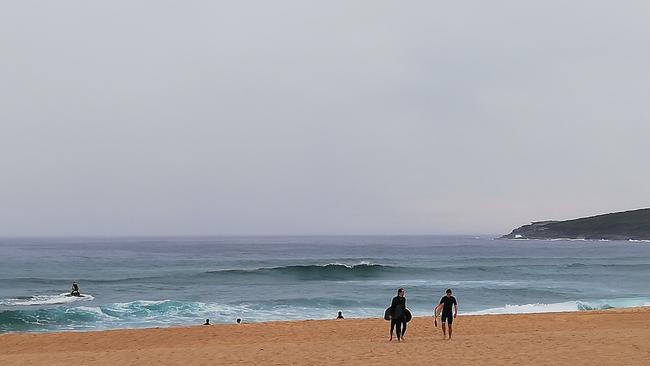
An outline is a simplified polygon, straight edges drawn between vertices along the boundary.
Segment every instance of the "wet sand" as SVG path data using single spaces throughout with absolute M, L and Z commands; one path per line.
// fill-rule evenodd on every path
M 0 365 L 208 365 L 442 365 L 650 365 L 650 308 L 547 314 L 459 316 L 454 325 L 454 339 L 444 341 L 439 328 L 434 328 L 432 318 L 416 318 L 410 323 L 404 342 L 388 342 L 389 323 L 381 319 L 357 319 L 260 323 L 110 331 L 0 335 Z

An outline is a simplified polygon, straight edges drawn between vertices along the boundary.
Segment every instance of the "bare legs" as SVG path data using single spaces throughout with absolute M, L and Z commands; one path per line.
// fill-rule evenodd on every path
M 446 338 L 446 326 L 448 326 L 449 330 L 449 339 L 453 338 L 452 337 L 452 329 L 453 329 L 451 324 L 447 324 L 444 322 L 442 322 L 443 339 L 444 338 Z

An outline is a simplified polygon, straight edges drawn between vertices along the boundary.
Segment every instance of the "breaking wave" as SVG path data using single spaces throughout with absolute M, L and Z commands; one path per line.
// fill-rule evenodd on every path
M 285 301 L 278 300 L 254 303 L 224 304 L 170 300 L 152 301 L 136 301 L 95 306 L 60 307 L 45 309 L 33 309 L 0 311 L 0 332 L 31 331 L 91 330 L 182 325 L 197 325 L 207 318 L 216 323 L 232 323 L 237 318 L 243 318 L 245 322 L 286 320 L 321 319 L 332 318 L 337 309 L 351 309 L 345 311 L 346 317 L 358 317 L 367 318 L 380 316 L 385 304 L 360 303 L 356 304 L 325 298 L 292 300 L 290 305 Z M 464 312 L 460 315 L 514 314 L 541 313 L 598 310 L 650 306 L 650 298 L 619 298 L 615 299 L 592 301 L 569 301 L 560 303 L 511 305 L 470 312 Z M 429 315 L 429 311 L 413 313 L 419 316 Z
M 53 305 L 68 304 L 80 301 L 90 301 L 95 298 L 89 294 L 84 294 L 79 297 L 75 296 L 71 296 L 67 293 L 63 293 L 56 295 L 38 295 L 22 297 L 3 299 L 0 300 L 0 306 L 24 306 L 47 305 Z
M 503 307 L 494 308 L 465 313 L 464 315 L 510 314 L 544 313 L 559 312 L 586 311 L 591 310 L 604 310 L 616 308 L 628 308 L 650 306 L 650 298 L 620 298 L 615 299 L 592 301 L 571 301 L 556 303 L 545 304 L 541 303 L 517 305 L 512 305 L 508 304 Z
M 385 274 L 409 270 L 406 268 L 396 267 L 384 265 L 368 263 L 360 263 L 351 265 L 338 263 L 331 263 L 322 265 L 295 265 L 275 267 L 250 269 L 215 270 L 206 272 L 213 275 L 246 275 L 253 276 L 257 275 L 270 276 L 289 276 L 299 280 L 351 280 L 359 278 L 364 278 L 377 277 Z
M 99 306 L 58 307 L 54 308 L 0 311 L 0 332 L 30 331 L 34 332 L 68 330 L 94 330 L 124 328 L 134 328 L 164 326 L 195 325 L 201 324 L 204 319 L 210 318 L 212 323 L 232 323 L 238 318 L 243 318 L 245 322 L 254 322 L 280 320 L 329 319 L 343 306 L 352 304 L 342 303 L 322 298 L 293 301 L 291 306 L 285 301 L 270 301 L 259 303 L 223 304 L 171 300 L 149 301 L 141 300 L 123 303 L 116 303 Z M 373 317 L 380 313 L 382 309 L 369 307 L 346 311 L 346 315 L 353 317 Z

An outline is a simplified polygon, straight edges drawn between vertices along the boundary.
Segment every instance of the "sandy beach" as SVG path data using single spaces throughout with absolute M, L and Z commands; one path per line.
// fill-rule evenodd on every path
M 455 323 L 454 340 L 443 340 L 439 329 L 434 328 L 432 318 L 420 317 L 411 321 L 404 343 L 388 342 L 388 322 L 380 319 L 359 319 L 280 322 L 108 331 L 30 334 L 8 334 L 0 336 L 0 365 L 162 365 L 216 365 L 231 364 L 254 365 L 392 365 L 396 364 L 415 365 L 447 364 L 466 365 L 650 365 L 650 308 L 635 309 L 566 313 L 511 315 L 460 316 Z

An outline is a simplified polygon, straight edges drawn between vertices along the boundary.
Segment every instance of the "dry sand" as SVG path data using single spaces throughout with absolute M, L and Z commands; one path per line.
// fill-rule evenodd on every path
M 389 323 L 380 319 L 307 321 L 203 326 L 176 328 L 35 334 L 9 334 L 0 336 L 0 365 L 224 365 L 228 364 L 253 365 L 516 365 L 650 365 L 650 308 L 624 310 L 524 315 L 460 316 L 454 325 L 454 340 L 443 340 L 439 328 L 434 328 L 432 318 L 415 318 L 409 325 L 405 343 L 388 342 Z

